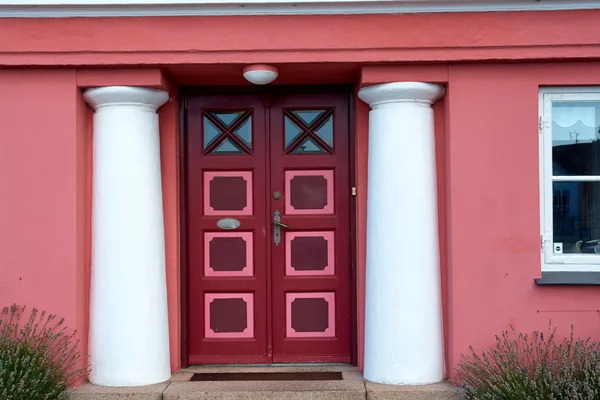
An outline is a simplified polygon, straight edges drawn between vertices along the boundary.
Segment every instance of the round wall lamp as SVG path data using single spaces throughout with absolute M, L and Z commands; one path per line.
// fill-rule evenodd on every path
M 257 85 L 263 85 L 268 84 L 274 81 L 278 76 L 278 69 L 273 66 L 262 64 L 257 64 L 244 67 L 243 72 L 243 76 L 250 82 Z

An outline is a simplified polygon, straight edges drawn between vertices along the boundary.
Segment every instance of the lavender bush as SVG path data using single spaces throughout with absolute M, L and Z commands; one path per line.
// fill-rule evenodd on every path
M 496 336 L 496 345 L 481 353 L 477 353 L 470 348 L 471 354 L 463 358 L 456 368 L 457 382 L 465 391 L 468 399 L 493 400 L 555 400 L 600 399 L 600 345 L 592 340 L 575 339 L 572 326 L 570 337 L 558 342 L 555 337 L 556 329 L 550 325 L 547 336 L 537 330 L 531 337 L 526 334 L 518 333 L 511 327 L 511 332 L 503 331 L 501 336 Z
M 78 342 L 74 340 L 76 332 L 70 332 L 63 325 L 64 319 L 57 320 L 57 316 L 43 312 L 39 313 L 37 309 L 32 309 L 28 319 L 24 320 L 25 324 L 20 326 L 25 314 L 25 307 L 15 305 L 8 307 L 4 307 L 0 315 L 0 400 L 53 400 L 65 398 L 67 388 L 84 377 L 87 369 L 79 367 L 81 360 L 80 354 L 77 350 Z

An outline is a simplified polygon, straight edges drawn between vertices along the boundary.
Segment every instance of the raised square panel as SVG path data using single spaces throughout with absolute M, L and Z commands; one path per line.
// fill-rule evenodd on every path
M 334 232 L 290 232 L 285 234 L 286 239 L 286 275 L 293 276 L 320 275 L 334 275 Z
M 234 172 L 230 171 L 224 172 L 216 172 L 213 171 L 204 173 L 204 214 L 208 216 L 218 216 L 225 215 L 229 216 L 242 215 L 252 215 L 252 172 L 246 171 Z
M 205 338 L 254 338 L 254 330 L 253 294 L 249 293 L 211 293 L 205 295 Z
M 215 232 L 213 233 L 205 233 L 204 240 L 204 270 L 205 276 L 253 276 L 253 236 L 252 232 Z
M 286 214 L 290 215 L 333 214 L 334 210 L 334 194 L 333 170 L 316 170 L 314 171 L 285 171 L 285 178 L 286 201 L 285 208 Z
M 335 337 L 335 293 L 331 292 L 322 292 L 318 293 L 286 293 L 286 337 Z

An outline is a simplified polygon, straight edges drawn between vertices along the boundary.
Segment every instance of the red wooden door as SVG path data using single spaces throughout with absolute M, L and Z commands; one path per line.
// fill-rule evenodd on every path
M 238 363 L 265 363 L 270 361 L 267 356 L 267 278 L 266 205 L 265 165 L 267 160 L 264 112 L 259 98 L 252 96 L 201 96 L 188 98 L 187 154 L 188 232 L 189 343 L 189 364 Z M 224 219 L 240 223 L 236 229 L 221 229 L 218 224 Z
M 190 364 L 298 362 L 349 362 L 351 345 L 350 273 L 348 116 L 346 95 L 312 95 L 259 96 L 251 95 L 205 95 L 189 97 L 186 121 L 188 282 L 188 344 Z
M 290 95 L 276 98 L 271 109 L 270 166 L 271 191 L 283 193 L 280 199 L 270 196 L 271 216 L 278 212 L 285 227 L 280 227 L 281 241 L 278 246 L 271 238 L 273 328 L 273 362 L 350 362 L 350 316 L 350 242 L 349 232 L 350 198 L 348 158 L 348 116 L 346 99 L 338 95 Z M 273 223 L 271 231 L 278 229 Z

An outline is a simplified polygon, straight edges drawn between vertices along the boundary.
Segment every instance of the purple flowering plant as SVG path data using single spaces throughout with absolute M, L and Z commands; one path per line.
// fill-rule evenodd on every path
M 3 308 L 0 314 L 0 400 L 57 400 L 66 398 L 66 390 L 72 385 L 84 378 L 88 367 L 82 367 L 83 361 L 78 350 L 78 341 L 76 341 L 76 331 L 69 331 L 64 325 L 64 319 L 58 319 L 56 315 L 40 312 L 36 309 L 32 309 L 27 319 L 25 315 L 25 307 L 14 305 Z
M 467 399 L 492 400 L 555 400 L 600 399 L 600 345 L 589 338 L 585 340 L 575 336 L 573 326 L 569 337 L 559 341 L 556 337 L 556 330 L 550 321 L 548 333 L 545 338 L 542 332 L 536 331 L 531 335 L 516 332 L 512 325 L 510 331 L 503 331 L 500 336 L 496 335 L 496 344 L 484 352 L 475 352 L 471 346 L 469 355 L 464 355 L 457 366 L 455 383 L 463 388 Z

